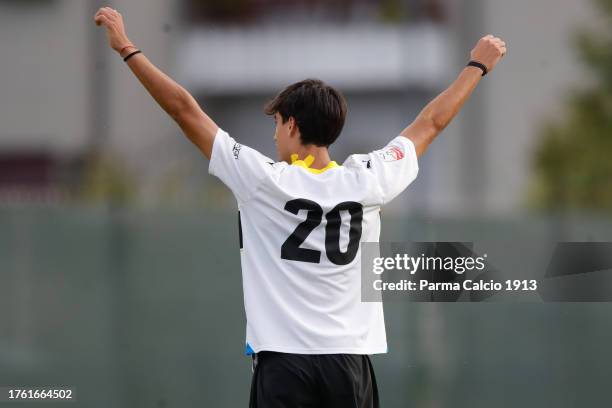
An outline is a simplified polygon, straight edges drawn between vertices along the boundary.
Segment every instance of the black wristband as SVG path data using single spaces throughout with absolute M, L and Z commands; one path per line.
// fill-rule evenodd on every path
M 133 52 L 128 55 L 123 59 L 125 63 L 126 61 L 127 63 L 128 59 L 129 59 L 133 56 L 137 54 L 142 53 L 142 51 L 141 50 L 137 50 Z
M 466 65 L 469 66 L 476 67 L 481 69 L 483 72 L 482 76 L 484 77 L 485 76 L 488 74 L 488 68 L 483 64 L 477 61 L 472 60 Z

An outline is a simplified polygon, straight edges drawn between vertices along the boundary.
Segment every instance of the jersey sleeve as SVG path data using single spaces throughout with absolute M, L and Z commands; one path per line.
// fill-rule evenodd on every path
M 372 152 L 367 155 L 368 159 L 367 166 L 374 174 L 382 196 L 382 204 L 388 203 L 408 187 L 416 178 L 419 170 L 417 156 L 414 144 L 410 139 L 402 136 L 398 136 L 389 142 L 384 148 Z
M 272 172 L 274 161 L 263 155 L 254 149 L 243 145 L 237 142 L 224 131 L 220 127 L 215 137 L 209 165 L 209 173 L 219 178 L 232 192 L 238 201 L 246 201 L 250 199 L 259 186 L 262 181 Z

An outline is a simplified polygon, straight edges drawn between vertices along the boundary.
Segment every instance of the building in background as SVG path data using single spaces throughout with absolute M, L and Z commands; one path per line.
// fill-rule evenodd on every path
M 566 0 L 538 0 L 531 2 L 424 0 L 339 1 L 239 0 L 0 0 L 0 277 L 0 384 L 75 385 L 80 403 L 92 407 L 245 406 L 251 363 L 241 355 L 244 326 L 236 220 L 230 192 L 207 173 L 208 163 L 148 95 L 118 56 L 109 49 L 103 31 L 92 24 L 96 8 L 111 4 L 126 17 L 130 37 L 156 65 L 189 88 L 216 121 L 238 139 L 273 156 L 272 121 L 262 113 L 263 103 L 290 82 L 315 75 L 339 87 L 349 99 L 349 117 L 344 133 L 332 152 L 334 159 L 380 147 L 412 120 L 418 111 L 462 69 L 472 46 L 483 33 L 492 32 L 507 39 L 511 53 L 422 160 L 420 178 L 384 214 L 384 235 L 402 241 L 521 237 L 535 230 L 559 236 L 547 218 L 520 217 L 502 221 L 483 216 L 513 214 L 523 209 L 534 139 L 541 117 L 559 114 L 560 98 L 572 82 L 588 80 L 574 62 L 567 41 L 574 26 L 590 19 L 588 3 Z M 375 360 L 386 406 L 495 406 L 501 398 L 508 406 L 576 406 L 580 394 L 582 406 L 601 406 L 609 370 L 609 308 L 602 304 L 556 306 L 539 304 L 499 305 L 479 309 L 451 304 L 384 304 L 391 353 Z M 607 241 L 611 225 L 596 221 L 575 224 L 568 241 Z M 72 204 L 80 200 L 123 205 L 100 208 Z M 21 208 L 29 202 L 58 204 L 59 209 Z M 445 216 L 478 214 L 476 221 Z M 217 211 L 201 211 L 204 206 L 221 208 Z M 158 211 L 175 205 L 179 211 Z
M 508 40 L 510 53 L 493 75 L 487 79 L 456 122 L 447 130 L 421 162 L 421 175 L 410 191 L 390 206 L 389 211 L 411 209 L 432 215 L 481 213 L 506 214 L 522 210 L 529 176 L 532 139 L 543 115 L 555 115 L 558 97 L 580 72 L 573 60 L 567 39 L 574 26 L 590 17 L 585 2 L 542 0 L 528 4 L 511 4 L 500 0 L 452 1 L 401 0 L 283 1 L 269 0 L 211 1 L 176 0 L 130 1 L 117 3 L 127 21 L 128 34 L 156 65 L 186 86 L 219 124 L 238 139 L 273 157 L 272 121 L 261 113 L 264 102 L 290 82 L 316 76 L 343 90 L 350 104 L 346 128 L 331 154 L 340 161 L 352 152 L 365 152 L 382 146 L 406 126 L 435 94 L 443 89 L 463 66 L 474 43 L 483 33 L 492 32 Z M 23 166 L 41 171 L 37 178 L 47 187 L 56 183 L 78 183 L 89 178 L 92 152 L 104 151 L 111 157 L 92 172 L 125 169 L 111 177 L 92 178 L 101 184 L 121 177 L 138 205 L 214 205 L 227 202 L 216 183 L 207 176 L 207 163 L 180 134 L 178 127 L 163 113 L 107 45 L 103 34 L 92 24 L 93 13 L 107 1 L 38 0 L 0 2 L 0 35 L 5 38 L 0 47 L 3 58 L 3 74 L 0 78 L 0 167 L 5 175 L 0 178 L 0 193 L 23 185 Z M 27 185 L 28 190 L 40 189 L 41 182 Z M 35 155 L 38 164 L 29 165 Z

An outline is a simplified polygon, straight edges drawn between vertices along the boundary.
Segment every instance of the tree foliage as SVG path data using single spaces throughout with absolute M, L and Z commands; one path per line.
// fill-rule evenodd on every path
M 612 211 L 612 0 L 595 0 L 605 22 L 606 29 L 590 29 L 581 31 L 576 35 L 574 43 L 578 56 L 588 69 L 590 86 L 586 89 L 574 90 L 568 98 L 563 119 L 546 125 L 542 131 L 540 142 L 536 149 L 535 164 L 536 185 L 535 196 L 537 205 L 542 208 L 560 210 L 576 209 L 598 211 Z

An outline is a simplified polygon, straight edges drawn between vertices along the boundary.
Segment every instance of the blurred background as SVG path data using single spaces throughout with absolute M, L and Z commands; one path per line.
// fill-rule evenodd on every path
M 273 120 L 262 113 L 263 104 L 288 84 L 309 77 L 319 78 L 340 89 L 348 99 L 349 113 L 344 132 L 332 150 L 332 158 L 341 163 L 350 153 L 364 153 L 383 146 L 411 122 L 425 104 L 452 81 L 469 59 L 469 52 L 481 36 L 492 33 L 506 39 L 510 53 L 480 87 L 460 115 L 423 157 L 418 181 L 383 211 L 383 241 L 513 240 L 539 236 L 556 241 L 612 241 L 612 0 L 539 0 L 516 2 L 497 0 L 108 0 L 0 0 L 0 386 L 70 386 L 76 388 L 79 407 L 238 407 L 248 405 L 251 360 L 244 356 L 244 323 L 235 202 L 228 189 L 207 173 L 208 163 L 138 83 L 122 60 L 108 46 L 104 32 L 92 23 L 97 8 L 110 5 L 123 13 L 129 37 L 155 64 L 191 91 L 211 117 L 236 139 L 274 158 Z M 605 405 L 612 364 L 612 307 L 605 303 L 579 304 L 391 304 L 385 305 L 390 354 L 373 358 L 384 407 L 588 407 Z

